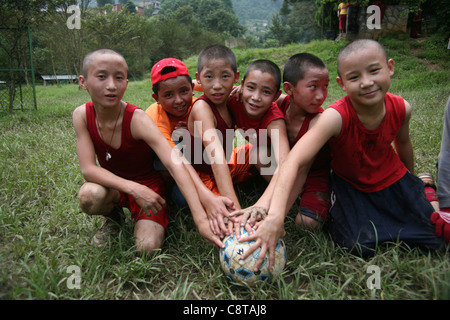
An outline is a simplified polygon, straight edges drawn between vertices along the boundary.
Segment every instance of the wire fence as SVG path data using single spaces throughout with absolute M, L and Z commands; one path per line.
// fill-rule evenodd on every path
M 18 110 L 37 109 L 33 84 L 28 74 L 28 78 L 23 70 L 0 70 L 0 112 L 5 113 L 10 113 L 11 111 Z
M 15 110 L 37 109 L 37 105 L 35 87 L 35 78 L 32 55 L 32 46 L 29 26 L 0 28 L 0 56 L 2 61 L 0 63 L 0 114 L 7 113 L 11 113 Z

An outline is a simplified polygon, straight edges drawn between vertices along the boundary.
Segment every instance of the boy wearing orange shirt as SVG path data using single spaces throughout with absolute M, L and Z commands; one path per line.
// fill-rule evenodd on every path
M 187 135 L 187 122 L 192 106 L 196 99 L 193 95 L 193 82 L 190 76 L 187 68 L 183 62 L 174 58 L 166 58 L 156 63 L 151 70 L 151 75 L 153 95 L 152 95 L 156 102 L 148 107 L 146 112 L 154 121 L 164 136 L 174 148 L 178 146 L 181 150 L 181 143 Z M 224 225 L 217 222 L 217 215 L 228 216 L 228 207 L 231 211 L 234 207 L 233 202 L 225 197 L 216 196 L 203 184 L 198 175 L 191 165 L 185 162 L 185 165 L 189 172 L 199 194 L 200 199 L 206 211 L 214 233 L 220 235 L 226 234 L 228 229 Z M 159 159 L 156 159 L 154 163 L 155 168 L 163 175 L 164 180 L 172 189 L 171 196 L 173 201 L 180 207 L 186 207 L 187 203 L 179 188 L 174 182 L 172 177 L 166 170 Z

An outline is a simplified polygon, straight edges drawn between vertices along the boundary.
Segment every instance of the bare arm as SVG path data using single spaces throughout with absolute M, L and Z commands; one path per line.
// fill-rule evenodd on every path
M 235 192 L 229 168 L 225 157 L 225 153 L 220 139 L 216 131 L 215 117 L 207 104 L 203 101 L 197 101 L 192 108 L 189 120 L 189 130 L 193 135 L 194 131 L 194 123 L 197 122 L 201 124 L 201 132 L 195 132 L 196 135 L 201 135 L 203 143 L 205 147 L 220 194 L 232 200 L 236 208 L 240 210 L 240 205 Z
M 267 130 L 272 146 L 273 153 L 275 154 L 275 164 L 273 161 L 269 168 L 262 168 L 262 175 L 266 170 L 273 175 L 263 194 L 254 205 L 248 208 L 233 212 L 232 216 L 235 217 L 242 215 L 239 219 L 241 227 L 245 225 L 250 216 L 249 222 L 251 226 L 255 226 L 256 219 L 264 216 L 268 209 L 273 192 L 274 186 L 278 175 L 279 169 L 289 154 L 290 148 L 287 136 L 285 123 L 283 119 L 279 119 L 270 123 Z M 240 232 L 236 231 L 238 238 Z M 247 230 L 251 233 L 251 230 Z
M 409 133 L 409 123 L 412 111 L 410 104 L 405 100 L 405 105 L 406 113 L 404 122 L 400 130 L 395 139 L 394 144 L 399 157 L 409 171 L 414 175 L 414 154 L 412 144 Z
M 249 241 L 254 240 L 257 242 L 241 257 L 244 259 L 260 246 L 261 250 L 260 256 L 255 267 L 258 269 L 262 262 L 267 250 L 269 251 L 269 266 L 273 268 L 274 262 L 274 250 L 277 242 L 284 233 L 284 221 L 287 213 L 292 203 L 292 199 L 296 192 L 300 192 L 306 179 L 307 172 L 315 156 L 327 141 L 332 137 L 337 136 L 340 132 L 342 124 L 342 120 L 338 112 L 333 109 L 327 109 L 321 116 L 315 125 L 298 141 L 289 154 L 286 160 L 281 167 L 275 186 L 269 209 L 268 214 L 254 234 L 245 239 Z
M 198 174 L 189 162 L 186 160 L 184 163 L 187 170 L 188 170 L 197 190 L 200 200 L 206 212 L 210 222 L 212 231 L 221 236 L 228 233 L 228 229 L 223 222 L 217 219 L 217 215 L 222 215 L 228 218 L 229 210 L 234 210 L 234 203 L 229 199 L 225 197 L 215 195 L 212 191 L 207 188 L 200 178 Z M 179 121 L 175 127 L 170 126 L 169 115 L 161 110 L 162 107 L 156 103 L 154 103 L 146 110 L 146 114 L 148 114 L 156 124 L 166 139 L 172 145 L 172 152 L 177 153 L 176 158 L 183 159 L 185 158 L 172 139 L 180 136 L 184 139 L 189 139 L 187 134 L 187 123 Z
M 151 118 L 146 115 L 142 110 L 136 110 L 132 119 L 131 126 L 131 133 L 135 139 L 144 141 L 155 151 L 157 155 L 174 179 L 180 189 L 188 204 L 196 224 L 203 237 L 208 241 L 218 246 L 222 247 L 223 245 L 219 238 L 212 233 L 206 214 L 199 199 L 197 192 L 191 192 L 197 188 L 183 162 L 183 158 L 179 159 L 173 159 L 178 155 L 171 153 L 173 149 Z
M 215 195 L 211 190 L 209 190 L 201 180 L 194 168 L 186 161 L 185 165 L 188 170 L 197 190 L 200 200 L 205 210 L 209 220 L 211 228 L 213 232 L 221 237 L 225 234 L 225 235 L 229 235 L 229 230 L 221 217 L 225 217 L 229 218 L 230 213 L 228 212 L 235 209 L 234 203 L 230 199 L 226 197 L 220 196 Z

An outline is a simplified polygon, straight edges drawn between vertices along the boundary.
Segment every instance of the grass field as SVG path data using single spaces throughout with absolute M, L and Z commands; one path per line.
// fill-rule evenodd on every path
M 77 198 L 78 189 L 83 181 L 78 164 L 71 114 L 75 107 L 89 100 L 87 92 L 79 90 L 75 84 L 65 86 L 37 87 L 38 110 L 0 116 L 0 299 L 143 299 L 225 299 L 286 300 L 309 299 L 377 299 L 381 300 L 408 299 L 450 299 L 450 254 L 426 256 L 397 244 L 379 250 L 375 257 L 366 260 L 350 255 L 335 247 L 325 231 L 298 230 L 294 225 L 295 210 L 291 210 L 286 221 L 288 262 L 282 277 L 276 281 L 251 289 L 231 283 L 224 277 L 220 268 L 217 250 L 205 242 L 198 233 L 188 210 L 180 210 L 170 205 L 170 222 L 164 243 L 159 253 L 152 257 L 142 257 L 135 253 L 132 222 L 128 220 L 116 241 L 109 247 L 99 249 L 91 246 L 90 241 L 101 223 L 101 218 L 88 216 L 79 210 Z M 450 55 L 445 43 L 436 38 L 423 40 L 382 40 L 396 64 L 396 71 L 392 83 L 391 92 L 403 96 L 412 106 L 411 134 L 416 158 L 416 172 L 427 171 L 434 173 L 441 142 L 444 109 L 450 93 Z M 287 58 L 295 53 L 307 51 L 320 56 L 329 67 L 331 80 L 326 106 L 344 95 L 334 80 L 336 73 L 335 59 L 343 43 L 317 41 L 306 45 L 291 45 L 283 48 L 236 50 L 242 75 L 249 63 L 256 58 L 270 58 L 282 67 Z M 150 80 L 131 83 L 124 99 L 145 109 L 152 102 Z M 249 183 L 238 189 L 242 205 L 252 205 L 262 191 L 261 184 Z M 380 268 L 380 289 L 368 289 L 367 282 L 371 274 L 366 271 L 371 264 Z M 69 270 L 70 265 L 79 269 L 79 289 L 72 287 L 74 274 Z M 196 56 L 185 60 L 193 75 L 195 73 Z

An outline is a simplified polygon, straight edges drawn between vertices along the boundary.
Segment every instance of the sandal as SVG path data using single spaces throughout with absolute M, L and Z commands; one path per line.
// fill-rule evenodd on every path
M 117 236 L 120 231 L 120 227 L 124 222 L 124 213 L 122 207 L 114 207 L 108 216 L 104 216 L 104 220 L 103 223 L 97 232 L 93 237 L 91 243 L 96 246 L 99 247 L 103 246 L 109 243 L 112 236 Z

